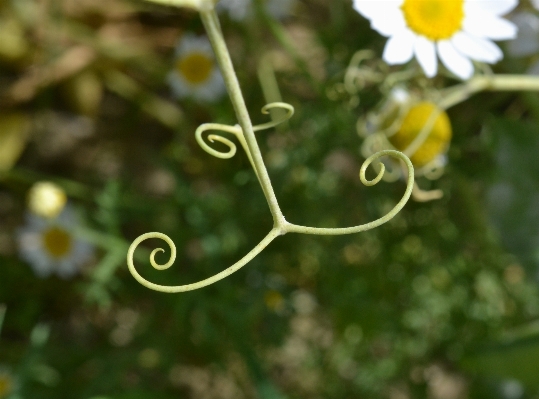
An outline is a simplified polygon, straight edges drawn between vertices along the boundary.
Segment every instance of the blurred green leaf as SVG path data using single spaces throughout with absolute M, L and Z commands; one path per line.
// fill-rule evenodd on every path
M 524 339 L 502 344 L 494 345 L 480 349 L 474 354 L 469 355 L 462 359 L 462 366 L 470 372 L 484 376 L 493 376 L 508 379 L 515 379 L 526 385 L 529 389 L 534 390 L 539 389 L 539 380 L 537 376 L 537 371 L 539 368 L 539 336 Z

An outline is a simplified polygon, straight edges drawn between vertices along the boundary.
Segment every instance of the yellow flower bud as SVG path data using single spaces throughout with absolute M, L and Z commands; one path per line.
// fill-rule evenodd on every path
M 437 114 L 430 130 L 426 134 L 421 142 L 417 143 L 417 149 L 410 154 L 409 157 L 413 164 L 418 167 L 424 166 L 446 151 L 452 136 L 452 131 L 450 121 L 447 113 L 439 109 L 435 104 L 428 102 L 420 102 L 410 108 L 408 112 L 404 117 L 400 126 L 396 132 L 389 137 L 389 141 L 397 149 L 401 151 L 406 151 L 423 129 L 428 122 L 431 116 Z
M 54 218 L 60 214 L 64 207 L 67 201 L 66 195 L 62 188 L 51 182 L 44 181 L 35 183 L 31 188 L 28 195 L 28 206 L 32 213 L 47 218 Z

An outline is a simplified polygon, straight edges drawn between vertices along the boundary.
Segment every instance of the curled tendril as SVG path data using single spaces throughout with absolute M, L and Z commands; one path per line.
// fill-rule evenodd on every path
M 368 159 L 370 162 L 365 161 L 360 170 L 359 176 L 362 183 L 366 186 L 373 186 L 377 184 L 383 177 L 385 172 L 385 166 L 384 164 L 380 162 L 379 165 L 379 170 L 378 174 L 374 179 L 370 180 L 366 179 L 365 173 L 367 168 L 370 164 L 372 161 L 370 157 L 369 159 Z
M 360 169 L 359 176 L 362 183 L 367 186 L 372 186 L 377 184 L 384 176 L 386 169 L 384 163 L 380 162 L 380 169 L 377 176 L 371 180 L 366 179 L 365 172 L 372 162 L 383 156 L 387 155 L 404 161 L 407 171 L 407 186 L 404 194 L 400 201 L 396 204 L 392 210 L 384 216 L 373 223 L 380 221 L 378 225 L 386 222 L 395 216 L 403 207 L 409 199 L 415 185 L 414 178 L 414 168 L 409 158 L 402 152 L 394 150 L 383 150 L 372 155 L 366 159 Z
M 262 124 L 253 126 L 253 130 L 255 132 L 267 129 L 272 128 L 286 121 L 292 117 L 294 113 L 294 107 L 288 103 L 280 102 L 273 102 L 275 103 L 270 103 L 264 106 L 261 110 L 261 114 L 269 115 L 271 109 L 283 109 L 288 112 L 283 116 L 278 119 Z
M 166 235 L 162 233 L 156 232 L 147 233 L 143 234 L 133 241 L 128 250 L 127 257 L 128 268 L 135 279 L 141 284 L 150 289 L 161 292 L 170 293 L 184 292 L 198 289 L 218 281 L 226 277 L 235 272 L 245 265 L 257 255 L 274 239 L 280 234 L 279 230 L 274 228 L 268 234 L 263 240 L 241 259 L 230 267 L 208 278 L 195 283 L 176 286 L 166 286 L 153 283 L 147 280 L 140 275 L 135 268 L 133 260 L 135 251 L 138 245 L 143 241 L 150 238 L 157 238 L 162 239 L 170 246 L 171 254 L 169 261 L 163 265 L 156 264 L 154 257 L 157 252 L 165 252 L 161 247 L 153 250 L 150 255 L 150 262 L 153 267 L 158 270 L 164 270 L 170 267 L 176 259 L 176 247 L 172 240 Z
M 435 180 L 441 177 L 445 170 L 445 166 L 446 162 L 444 158 L 440 156 L 421 168 L 419 172 L 429 180 Z
M 212 143 L 219 142 L 228 147 L 228 151 L 219 151 L 212 148 L 204 141 L 203 134 L 207 131 L 219 131 L 233 134 L 237 138 L 248 155 L 250 155 L 244 138 L 242 128 L 238 125 L 232 126 L 223 124 L 211 123 L 205 123 L 198 127 L 195 133 L 195 138 L 202 149 L 211 155 L 221 159 L 227 159 L 231 158 L 236 154 L 237 146 L 229 139 L 216 134 L 211 134 L 206 137 Z M 261 110 L 262 114 L 268 115 L 272 109 L 282 109 L 286 111 L 285 115 L 275 120 L 262 124 L 253 126 L 253 131 L 255 132 L 272 128 L 284 122 L 292 117 L 294 113 L 294 109 L 292 105 L 281 102 L 276 102 L 265 105 Z
M 384 70 L 385 64 L 381 62 L 377 63 L 374 67 L 365 66 L 361 65 L 366 61 L 374 59 L 375 53 L 371 50 L 360 50 L 353 55 L 349 65 L 345 72 L 344 85 L 345 90 L 350 94 L 356 94 L 368 84 L 381 82 L 385 77 L 386 74 Z
M 384 150 L 376 152 L 366 159 L 362 165 L 360 169 L 359 176 L 362 183 L 367 186 L 372 186 L 378 183 L 383 177 L 385 170 L 385 165 L 380 162 L 380 170 L 375 178 L 371 180 L 368 180 L 365 175 L 367 169 L 372 162 L 383 156 L 387 155 L 401 160 L 405 163 L 408 173 L 408 182 L 407 186 L 412 186 L 414 181 L 413 174 L 414 169 L 412 164 L 408 157 L 403 153 L 399 151 L 393 150 Z M 407 191 L 412 189 L 409 187 L 407 187 Z
M 366 159 L 360 169 L 359 176 L 362 183 L 368 186 L 372 186 L 378 183 L 383 177 L 385 170 L 385 166 L 381 164 L 380 170 L 375 178 L 371 180 L 367 179 L 365 175 L 367 169 L 372 162 L 383 156 L 387 155 L 404 161 L 407 169 L 407 184 L 405 192 L 400 201 L 385 215 L 371 222 L 365 224 L 343 228 L 318 228 L 288 224 L 285 231 L 307 234 L 334 235 L 350 234 L 365 231 L 379 226 L 385 223 L 391 219 L 402 209 L 409 199 L 412 193 L 414 186 L 414 169 L 412 164 L 408 157 L 401 152 L 393 150 L 383 150 L 372 155 Z
M 168 262 L 162 265 L 157 264 L 155 258 L 156 252 L 165 252 L 162 248 L 154 249 L 150 255 L 150 263 L 156 270 L 164 270 L 169 268 L 176 259 L 176 248 L 173 242 L 167 235 L 157 232 L 146 233 L 135 239 L 129 248 L 127 255 L 127 261 L 130 272 L 139 283 L 153 290 L 168 293 L 174 293 L 195 290 L 214 283 L 228 276 L 243 267 L 256 256 L 272 241 L 277 237 L 289 232 L 296 233 L 326 235 L 334 235 L 349 234 L 368 230 L 376 227 L 390 220 L 399 212 L 408 200 L 414 187 L 414 180 L 413 165 L 407 156 L 400 152 L 393 150 L 385 150 L 376 153 L 367 158 L 361 167 L 359 177 L 363 184 L 370 186 L 377 184 L 383 177 L 386 168 L 382 163 L 381 168 L 376 177 L 370 180 L 365 177 L 366 170 L 372 162 L 385 155 L 391 156 L 404 161 L 408 170 L 408 178 L 406 190 L 403 196 L 390 212 L 380 218 L 368 223 L 356 226 L 344 228 L 319 228 L 296 225 L 288 222 L 283 217 L 266 236 L 248 253 L 230 267 L 208 278 L 195 283 L 176 286 L 167 286 L 155 284 L 145 279 L 136 271 L 133 260 L 135 251 L 138 245 L 143 241 L 150 238 L 157 238 L 162 239 L 169 245 L 171 252 Z
M 438 189 L 432 190 L 424 190 L 420 188 L 417 184 L 414 184 L 414 187 L 412 191 L 412 196 L 415 201 L 420 202 L 428 202 L 434 200 L 441 199 L 444 195 L 442 190 Z
M 195 137 L 198 143 L 204 151 L 218 158 L 224 159 L 228 159 L 232 157 L 236 154 L 237 148 L 235 144 L 230 140 L 224 137 L 214 134 L 208 135 L 208 140 L 212 143 L 216 141 L 220 142 L 229 148 L 228 152 L 217 151 L 206 144 L 202 136 L 203 133 L 210 130 L 216 130 L 233 134 L 238 138 L 241 133 L 241 129 L 237 126 L 231 126 L 222 124 L 206 123 L 198 127 L 195 133 Z
M 150 255 L 150 263 L 156 270 L 164 270 L 169 268 L 174 262 L 176 258 L 176 247 L 172 240 L 165 234 L 158 232 L 149 232 L 151 233 L 146 233 L 136 238 L 130 246 L 127 253 L 127 262 L 129 270 L 136 280 L 140 283 L 147 286 L 148 281 L 143 278 L 136 270 L 133 263 L 134 254 L 136 247 L 143 241 L 152 238 L 156 238 L 164 240 L 169 246 L 171 252 L 169 260 L 165 264 L 161 265 L 155 261 L 155 255 L 159 252 L 164 252 L 163 248 L 157 248 L 152 251 Z

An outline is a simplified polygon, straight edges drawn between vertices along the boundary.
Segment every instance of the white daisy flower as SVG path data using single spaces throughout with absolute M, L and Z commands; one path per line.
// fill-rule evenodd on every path
M 74 230 L 77 226 L 78 221 L 73 209 L 68 204 L 57 217 L 53 219 L 41 217 L 30 213 L 26 214 L 26 224 L 17 233 L 20 257 L 29 263 L 36 275 L 43 278 L 55 273 L 62 278 L 69 278 L 75 275 L 79 270 L 92 256 L 94 249 L 92 245 L 75 236 Z
M 389 37 L 384 50 L 383 59 L 390 65 L 403 64 L 415 57 L 428 77 L 434 77 L 437 73 L 437 55 L 447 69 L 463 80 L 470 78 L 474 70 L 471 59 L 492 64 L 503 58 L 503 53 L 492 40 L 503 40 L 516 38 L 517 28 L 515 24 L 500 17 L 509 12 L 518 4 L 518 0 L 353 0 L 354 8 L 371 22 L 371 27 L 384 36 Z
M 253 0 L 221 0 L 217 5 L 217 10 L 224 10 L 228 11 L 230 18 L 236 21 L 240 21 L 252 16 L 254 14 L 253 5 Z M 264 0 L 264 4 L 266 12 L 273 17 L 280 20 L 285 18 L 290 15 L 296 2 L 295 0 Z
M 224 81 L 216 63 L 211 45 L 208 39 L 203 36 L 198 37 L 192 34 L 185 34 L 180 39 L 175 49 L 175 58 L 174 69 L 168 74 L 167 79 L 175 95 L 179 98 L 191 97 L 202 102 L 213 102 L 219 99 L 226 91 Z

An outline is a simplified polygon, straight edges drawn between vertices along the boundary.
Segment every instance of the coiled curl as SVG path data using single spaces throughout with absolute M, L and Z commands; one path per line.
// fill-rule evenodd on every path
M 195 133 L 196 140 L 203 150 L 216 157 L 222 159 L 227 159 L 231 158 L 236 154 L 237 150 L 236 144 L 227 138 L 217 134 L 210 134 L 206 137 L 210 143 L 219 142 L 228 147 L 228 151 L 219 151 L 210 147 L 204 140 L 203 133 L 210 131 L 217 131 L 234 134 L 251 160 L 251 156 L 247 144 L 245 140 L 243 131 L 239 125 L 230 125 L 211 123 L 205 123 L 198 127 Z M 292 105 L 281 102 L 275 102 L 266 105 L 261 109 L 261 113 L 265 115 L 269 115 L 272 109 L 281 109 L 286 111 L 286 114 L 274 120 L 261 124 L 253 126 L 253 131 L 255 132 L 272 128 L 286 121 L 292 117 L 294 113 L 294 109 Z
M 128 267 L 131 273 L 137 281 L 144 285 L 147 285 L 148 281 L 143 278 L 136 270 L 133 263 L 134 253 L 135 250 L 142 241 L 152 238 L 158 238 L 164 240 L 168 245 L 171 252 L 169 260 L 163 265 L 158 264 L 155 260 L 155 255 L 159 252 L 164 252 L 163 248 L 157 248 L 152 251 L 150 255 L 150 263 L 156 270 L 166 270 L 173 264 L 176 258 L 176 247 L 172 240 L 165 234 L 158 232 L 150 232 L 141 235 L 135 239 L 128 249 L 127 258 Z

